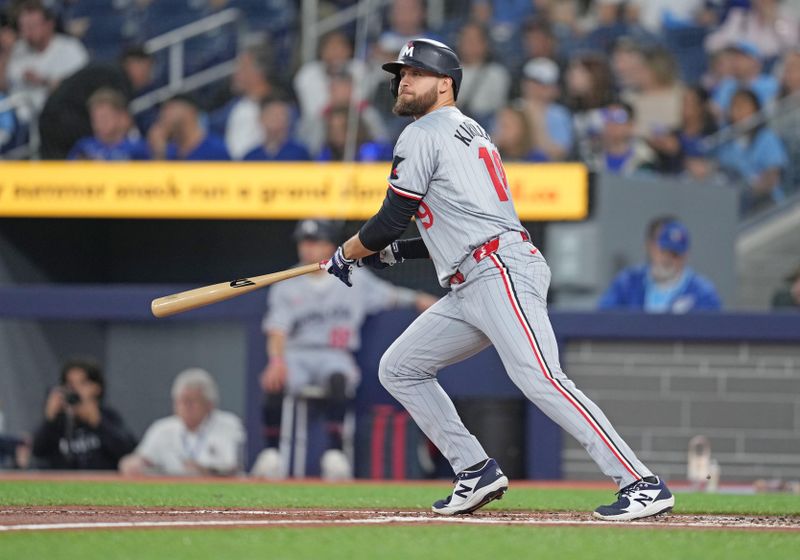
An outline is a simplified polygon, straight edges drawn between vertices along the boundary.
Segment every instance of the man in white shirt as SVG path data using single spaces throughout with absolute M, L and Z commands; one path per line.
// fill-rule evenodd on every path
M 21 93 L 25 98 L 26 104 L 17 110 L 17 118 L 26 123 L 42 109 L 48 95 L 62 80 L 81 68 L 88 62 L 88 52 L 77 39 L 55 32 L 55 21 L 53 16 L 39 1 L 31 0 L 21 5 L 17 20 L 19 38 L 9 52 L 0 52 L 0 91 L 6 86 L 10 94 Z
M 227 476 L 238 474 L 242 469 L 242 454 L 246 438 L 242 422 L 235 414 L 216 409 L 218 398 L 217 386 L 210 374 L 204 370 L 195 368 L 183 371 L 175 379 L 172 389 L 173 404 L 175 415 L 155 421 L 146 432 L 135 452 L 123 458 L 119 466 L 121 472 L 126 475 L 148 474 L 202 476 L 214 475 Z
M 225 142 L 232 159 L 240 160 L 249 152 L 264 142 L 264 131 L 260 124 L 261 102 L 273 92 L 273 86 L 269 76 L 270 54 L 265 46 L 255 45 L 239 54 L 232 80 L 232 89 L 236 96 L 230 103 L 230 110 L 225 125 Z

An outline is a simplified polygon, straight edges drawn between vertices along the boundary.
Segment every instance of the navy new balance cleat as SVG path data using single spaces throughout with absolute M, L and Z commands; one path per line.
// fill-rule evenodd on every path
M 508 488 L 508 479 L 503 473 L 494 459 L 489 458 L 480 468 L 471 471 L 465 470 L 458 474 L 455 479 L 455 487 L 453 493 L 445 499 L 436 501 L 432 507 L 432 512 L 443 515 L 470 514 L 495 499 L 501 499 Z
M 598 507 L 594 512 L 594 517 L 605 520 L 627 521 L 656 515 L 670 511 L 674 507 L 675 500 L 665 483 L 658 477 L 653 477 L 656 482 L 649 482 L 643 479 L 628 485 L 617 493 L 618 499 L 614 504 Z

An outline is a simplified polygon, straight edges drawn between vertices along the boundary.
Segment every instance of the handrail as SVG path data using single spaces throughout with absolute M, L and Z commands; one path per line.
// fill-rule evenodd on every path
M 317 21 L 316 0 L 308 1 L 303 2 L 303 28 L 302 59 L 303 63 L 309 62 L 315 59 L 318 41 L 321 36 L 375 11 L 381 9 L 390 4 L 393 0 L 374 0 L 367 2 L 362 0 L 321 20 Z
M 185 44 L 186 40 L 209 32 L 232 23 L 237 24 L 237 36 L 238 40 L 237 51 L 241 48 L 244 36 L 242 12 L 235 8 L 230 8 L 175 29 L 145 42 L 144 49 L 151 54 L 164 49 L 168 49 L 168 84 L 137 98 L 131 104 L 131 113 L 138 114 L 175 94 L 190 91 L 231 75 L 234 70 L 233 61 L 222 62 L 195 75 L 195 80 L 188 85 L 190 79 L 183 75 L 184 67 Z
M 241 11 L 236 8 L 229 8 L 219 12 L 177 28 L 171 31 L 150 39 L 145 42 L 143 47 L 148 53 L 152 53 L 178 43 L 180 43 L 191 37 L 203 34 L 218 28 L 226 24 L 236 22 L 241 16 Z
M 712 150 L 737 137 L 752 131 L 756 128 L 769 122 L 777 116 L 783 117 L 800 109 L 800 92 L 796 92 L 788 96 L 772 103 L 762 109 L 741 123 L 734 125 L 730 124 L 707 136 L 703 140 L 704 145 L 707 149 Z

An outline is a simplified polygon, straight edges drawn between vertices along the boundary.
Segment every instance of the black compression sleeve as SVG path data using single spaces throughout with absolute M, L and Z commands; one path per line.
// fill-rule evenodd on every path
M 402 259 L 424 259 L 431 258 L 427 247 L 421 237 L 420 238 L 402 239 L 397 241 L 398 251 Z
M 387 189 L 387 194 L 380 210 L 362 226 L 358 234 L 361 242 L 367 249 L 377 252 L 399 238 L 403 233 L 412 217 L 416 212 L 419 205 L 419 201 L 400 196 L 390 189 Z

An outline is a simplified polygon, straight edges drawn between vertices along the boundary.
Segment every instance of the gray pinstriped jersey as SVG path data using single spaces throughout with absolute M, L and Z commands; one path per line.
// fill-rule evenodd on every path
M 331 274 L 309 274 L 290 279 L 272 286 L 267 296 L 268 310 L 262 324 L 263 331 L 276 330 L 287 333 L 286 350 L 297 348 L 330 348 L 354 351 L 360 347 L 360 329 L 367 315 L 395 307 L 413 305 L 417 294 L 412 290 L 395 286 L 381 279 L 364 269 L 355 269 L 352 289 L 346 286 Z
M 406 127 L 395 146 L 392 170 L 389 180 L 390 188 L 398 195 L 421 201 L 416 221 L 421 235 L 431 255 L 440 284 L 445 288 L 461 262 L 478 246 L 506 231 L 524 231 L 513 205 L 498 152 L 487 133 L 472 119 L 464 115 L 455 107 L 444 107 L 422 117 Z

